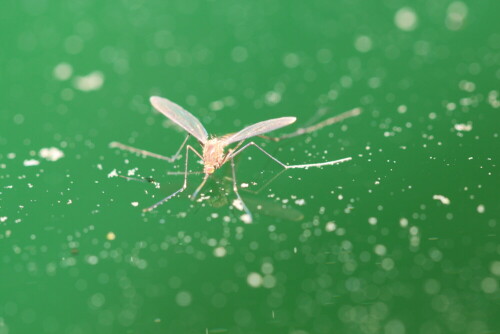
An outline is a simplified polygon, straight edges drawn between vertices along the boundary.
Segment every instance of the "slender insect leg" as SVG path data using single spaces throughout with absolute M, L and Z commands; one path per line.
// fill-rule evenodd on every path
M 112 142 L 108 145 L 112 148 L 116 148 L 133 153 L 154 158 L 162 160 L 165 160 L 169 162 L 173 162 L 178 159 L 180 153 L 189 138 L 189 134 L 184 140 L 177 152 L 171 157 L 169 157 L 161 155 L 155 153 L 140 149 L 130 146 L 117 142 Z
M 183 172 L 171 171 L 167 171 L 167 175 L 185 175 L 185 173 Z M 191 171 L 187 173 L 189 174 L 187 175 L 202 174 L 203 174 L 203 171 Z
M 291 165 L 287 165 L 283 163 L 262 148 L 254 142 L 250 142 L 231 154 L 231 159 L 233 158 L 247 148 L 251 146 L 254 146 L 284 168 L 287 169 L 299 168 L 320 167 L 328 165 L 332 165 L 340 163 L 353 159 L 350 157 L 327 162 L 307 164 Z
M 190 198 L 191 200 L 195 200 L 197 197 L 199 193 L 205 184 L 209 176 L 209 174 L 205 174 L 203 179 L 199 186 L 197 188 L 193 193 Z
M 263 135 L 260 135 L 262 138 L 275 141 L 281 141 L 279 140 L 290 138 L 309 133 L 316 131 L 322 128 L 342 121 L 346 119 L 351 117 L 358 116 L 361 112 L 361 108 L 356 108 L 345 112 L 341 114 L 327 119 L 314 125 L 297 129 L 296 131 L 276 137 L 272 137 Z
M 127 176 L 119 175 L 116 176 L 119 177 L 126 179 L 127 181 L 131 181 L 146 182 L 155 184 L 158 188 L 159 187 L 159 183 L 158 183 L 151 178 L 142 178 L 144 177 L 139 178 Z
M 143 209 L 143 212 L 151 211 L 157 207 L 170 199 L 179 193 L 185 190 L 187 186 L 188 168 L 188 164 L 189 150 L 193 151 L 197 156 L 202 157 L 201 156 L 192 146 L 188 145 L 187 144 L 186 148 L 185 167 L 184 182 L 182 187 L 178 190 L 166 197 L 151 206 L 147 208 Z
M 236 176 L 234 159 L 231 159 L 231 164 L 233 180 L 233 190 L 237 196 L 238 199 L 242 205 L 243 209 L 248 216 L 249 217 L 249 221 L 247 222 L 252 222 L 253 220 L 252 214 L 244 202 L 239 193 L 237 183 Z

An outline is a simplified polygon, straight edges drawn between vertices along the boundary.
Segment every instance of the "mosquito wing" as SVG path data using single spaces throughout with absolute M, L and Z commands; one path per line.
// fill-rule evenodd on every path
M 178 105 L 164 98 L 156 96 L 151 96 L 150 101 L 154 108 L 163 114 L 167 117 L 172 121 L 181 127 L 201 142 L 205 144 L 208 139 L 208 134 L 206 130 L 197 118 L 187 111 Z
M 241 141 L 248 138 L 252 137 L 272 131 L 291 124 L 295 122 L 296 118 L 294 117 L 281 117 L 283 118 L 278 118 L 260 122 L 247 127 L 240 131 L 234 134 L 227 136 L 224 140 L 224 144 L 228 145 L 232 143 Z

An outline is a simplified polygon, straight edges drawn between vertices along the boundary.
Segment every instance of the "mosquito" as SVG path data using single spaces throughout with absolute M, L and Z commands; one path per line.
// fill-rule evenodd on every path
M 335 165 L 353 159 L 349 157 L 336 160 L 318 163 L 290 165 L 283 163 L 254 142 L 249 142 L 243 145 L 244 141 L 250 138 L 258 136 L 277 141 L 281 139 L 288 138 L 315 131 L 322 127 L 338 122 L 346 118 L 360 115 L 360 109 L 357 108 L 326 120 L 322 122 L 279 137 L 267 137 L 262 134 L 290 125 L 296 121 L 296 117 L 284 117 L 267 120 L 248 126 L 238 132 L 225 135 L 221 137 L 209 137 L 207 131 L 198 119 L 192 114 L 168 99 L 156 96 L 151 96 L 150 101 L 153 107 L 183 129 L 189 133 L 174 156 L 168 157 L 136 148 L 117 142 L 111 142 L 110 147 L 116 148 L 138 154 L 172 162 L 178 159 L 182 149 L 186 146 L 184 173 L 184 181 L 181 188 L 154 204 L 144 209 L 143 212 L 151 211 L 183 191 L 187 188 L 189 152 L 192 152 L 202 160 L 204 177 L 202 181 L 191 196 L 192 201 L 196 198 L 211 174 L 229 161 L 232 169 L 233 190 L 245 214 L 248 222 L 252 222 L 252 215 L 239 194 L 236 177 L 234 158 L 248 148 L 254 146 L 267 156 L 285 169 L 306 169 L 312 167 L 320 167 L 330 165 Z M 201 153 L 190 145 L 186 145 L 190 136 L 196 138 L 202 149 Z M 226 150 L 227 146 L 237 143 L 234 147 Z

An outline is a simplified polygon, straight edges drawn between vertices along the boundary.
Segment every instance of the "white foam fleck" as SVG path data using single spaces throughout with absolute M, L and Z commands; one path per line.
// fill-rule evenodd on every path
M 74 83 L 74 87 L 82 91 L 90 91 L 97 90 L 101 88 L 104 82 L 104 76 L 102 72 L 98 71 L 93 71 L 95 72 L 92 72 L 86 76 L 80 76 L 75 78 Z
M 39 152 L 39 156 L 49 161 L 56 161 L 64 157 L 64 152 L 59 149 L 55 147 L 52 147 L 48 148 L 42 148 Z
M 40 162 L 38 160 L 34 159 L 30 159 L 28 160 L 24 160 L 23 165 L 26 166 L 35 166 L 39 165 Z
M 437 195 L 433 195 L 433 199 L 436 200 L 442 201 L 440 202 L 445 205 L 449 205 L 451 203 L 450 199 L 442 195 L 435 194 Z
M 251 287 L 256 288 L 261 286 L 263 282 L 263 278 L 262 277 L 259 273 L 253 272 L 247 276 L 247 282 Z
M 394 20 L 397 27 L 402 30 L 405 31 L 411 31 L 415 29 L 417 27 L 418 19 L 416 12 L 411 8 L 407 7 L 403 7 L 396 12 Z
M 53 71 L 53 75 L 57 80 L 64 81 L 70 78 L 73 72 L 73 69 L 71 65 L 63 62 L 64 63 L 57 64 Z
M 248 224 L 252 223 L 252 219 L 250 215 L 248 214 L 244 214 L 240 216 L 240 218 L 244 223 Z
M 227 253 L 226 248 L 225 248 L 221 246 L 216 248 L 215 248 L 213 252 L 214 254 L 214 256 L 219 257 L 224 257 Z
M 454 126 L 455 130 L 460 131 L 465 131 L 467 132 L 472 130 L 472 124 L 455 124 Z
M 295 202 L 295 204 L 301 206 L 305 205 L 306 201 L 305 203 L 305 199 L 297 199 Z
M 137 207 L 139 204 L 139 202 L 131 202 L 131 205 L 135 207 Z
M 233 206 L 240 211 L 243 211 L 243 204 L 241 200 L 237 199 L 235 199 L 232 203 Z
M 108 175 L 108 178 L 117 177 L 118 175 L 117 171 L 115 170 L 117 169 L 113 169 Z

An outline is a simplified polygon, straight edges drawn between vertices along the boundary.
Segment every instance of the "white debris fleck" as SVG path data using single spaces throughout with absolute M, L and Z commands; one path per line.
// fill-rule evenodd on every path
M 102 164 L 98 163 L 100 164 L 97 164 L 97 168 L 100 170 L 102 170 L 103 169 Z
M 23 165 L 26 166 L 35 166 L 39 165 L 40 162 L 38 160 L 34 159 L 30 159 L 28 160 L 24 160 Z
M 2 216 L 4 217 L 0 217 L 0 222 L 2 222 L 2 223 L 6 221 L 8 218 L 7 216 Z
M 139 204 L 139 202 L 131 202 L 131 205 L 135 207 L 137 207 Z
M 237 199 L 235 199 L 232 203 L 233 206 L 240 211 L 243 211 L 243 204 L 241 200 Z
M 8 159 L 14 159 L 16 156 L 16 154 L 14 153 L 8 153 L 7 156 Z
M 336 228 L 336 226 L 335 222 L 331 221 L 333 222 L 328 222 L 325 227 L 325 230 L 329 232 L 333 232 Z
M 378 221 L 376 217 L 369 217 L 368 221 L 370 225 L 376 225 Z
M 485 206 L 481 204 L 479 206 L 478 204 L 477 211 L 477 212 L 482 214 L 483 213 L 485 212 Z
M 247 183 L 243 183 L 239 186 L 242 188 L 248 188 L 249 186 L 249 184 Z
M 75 88 L 80 90 L 83 91 L 91 91 L 100 89 L 104 82 L 104 76 L 102 72 L 98 71 L 93 71 L 95 72 L 92 72 L 86 76 L 80 76 L 75 78 L 74 83 Z
M 248 214 L 244 214 L 240 216 L 241 221 L 242 221 L 247 224 L 248 224 L 252 223 L 252 219 L 250 215 Z
M 460 131 L 467 131 L 467 132 L 472 130 L 472 124 L 455 124 L 454 126 L 455 130 Z
M 410 31 L 414 30 L 417 26 L 418 22 L 418 18 L 416 12 L 411 8 L 407 7 L 403 7 L 396 12 L 394 20 L 397 27 L 402 30 L 405 31 Z
M 138 169 L 139 168 L 135 168 L 128 170 L 127 173 L 128 176 L 134 176 L 136 172 Z
M 42 148 L 39 152 L 39 156 L 49 161 L 56 161 L 64 157 L 64 152 L 59 149 L 55 147 L 52 147 L 48 148 Z
M 295 202 L 296 205 L 303 206 L 305 205 L 305 199 L 297 199 Z
M 108 175 L 108 178 L 117 177 L 118 175 L 117 171 L 115 170 L 117 169 L 113 169 Z
M 263 278 L 262 277 L 259 273 L 253 272 L 247 276 L 247 282 L 251 287 L 256 288 L 261 286 L 263 282 Z
M 436 200 L 442 201 L 440 202 L 445 205 L 449 205 L 451 203 L 450 199 L 442 195 L 433 195 L 433 199 Z
M 226 248 L 225 248 L 221 246 L 222 247 L 218 247 L 213 250 L 214 256 L 219 257 L 224 257 L 227 253 L 227 252 Z
M 71 65 L 67 63 L 60 63 L 54 68 L 53 73 L 54 77 L 59 80 L 62 81 L 69 79 L 72 75 L 73 69 Z

